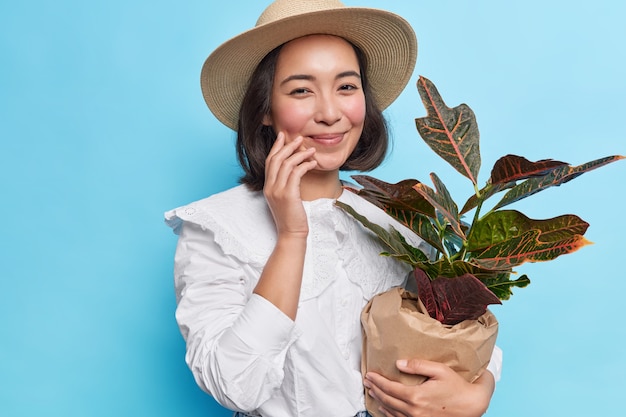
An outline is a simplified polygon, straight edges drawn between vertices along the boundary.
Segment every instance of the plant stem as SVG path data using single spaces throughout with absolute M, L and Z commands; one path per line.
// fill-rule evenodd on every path
M 447 227 L 447 223 L 445 222 L 442 224 L 439 220 L 438 216 L 435 216 L 434 220 L 438 235 L 441 242 L 445 241 L 445 232 Z M 445 249 L 448 249 L 443 244 L 444 250 L 445 251 L 440 252 L 441 254 L 446 260 L 451 266 L 453 262 L 453 261 L 452 257 L 448 251 Z
M 474 217 L 471 223 L 470 228 L 467 234 L 466 240 L 464 242 L 463 247 L 461 251 L 464 259 L 466 251 L 467 245 L 467 241 L 469 241 L 474 231 L 474 227 L 476 223 L 479 218 L 481 209 L 484 202 L 481 195 L 480 191 L 476 185 L 474 185 L 476 195 L 478 202 L 474 213 Z

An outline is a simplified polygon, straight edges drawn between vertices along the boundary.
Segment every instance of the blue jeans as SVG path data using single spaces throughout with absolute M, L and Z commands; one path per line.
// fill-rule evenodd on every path
M 362 411 L 358 413 L 353 417 L 373 417 L 366 411 Z M 232 417 L 254 417 L 245 413 L 239 412 L 235 412 L 234 416 Z

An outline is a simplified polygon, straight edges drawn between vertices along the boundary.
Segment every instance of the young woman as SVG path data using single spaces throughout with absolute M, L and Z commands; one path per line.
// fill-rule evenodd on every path
M 470 384 L 445 365 L 412 358 L 397 362 L 400 371 L 424 375 L 430 378 L 421 386 L 405 386 L 373 373 L 363 376 L 360 372 L 361 345 L 360 312 L 370 298 L 394 286 L 404 285 L 409 271 L 401 263 L 378 255 L 382 251 L 375 238 L 333 204 L 338 197 L 380 225 L 392 222 L 381 210 L 343 189 L 338 172 L 344 169 L 368 171 L 381 164 L 387 150 L 387 130 L 381 111 L 400 94 L 411 75 L 416 59 L 416 38 L 408 23 L 397 15 L 374 9 L 345 7 L 337 0 L 277 0 L 266 9 L 253 29 L 229 40 L 210 55 L 203 68 L 201 79 L 206 103 L 220 121 L 238 132 L 237 152 L 245 173 L 241 186 L 166 213 L 167 221 L 180 236 L 174 264 L 178 307 L 175 315 L 187 344 L 187 361 L 198 384 L 224 406 L 243 416 L 283 417 L 306 416 L 366 416 L 363 387 L 383 404 L 382 413 L 391 416 L 478 416 L 486 412 L 500 365 L 499 356 L 478 380 Z M 408 234 L 414 245 L 425 245 Z

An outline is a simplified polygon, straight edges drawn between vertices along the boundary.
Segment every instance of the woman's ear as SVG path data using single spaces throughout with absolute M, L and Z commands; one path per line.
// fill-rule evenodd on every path
M 272 126 L 272 119 L 270 114 L 266 114 L 263 116 L 262 123 L 265 126 Z

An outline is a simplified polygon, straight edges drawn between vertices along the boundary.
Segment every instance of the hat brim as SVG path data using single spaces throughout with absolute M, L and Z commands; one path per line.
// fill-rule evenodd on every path
M 389 106 L 403 90 L 412 75 L 417 55 L 417 40 L 414 32 L 409 23 L 400 16 L 383 10 L 368 8 L 347 7 L 318 11 L 290 17 L 258 26 L 239 35 L 222 44 L 206 59 L 201 72 L 201 88 L 206 103 L 217 119 L 233 130 L 237 130 L 240 106 L 251 75 L 260 61 L 272 50 L 288 41 L 312 34 L 327 34 L 342 37 L 360 48 L 366 56 L 368 64 L 367 75 L 371 89 L 378 106 L 382 110 Z

